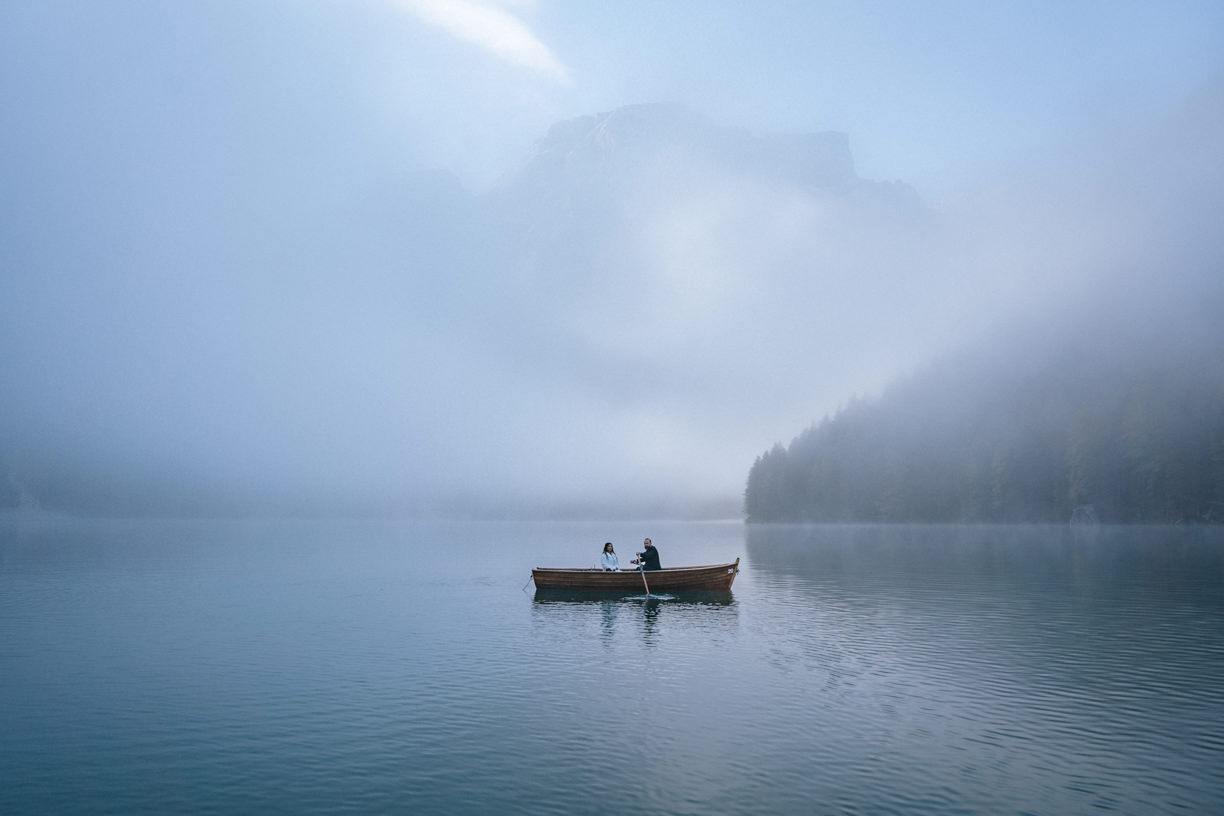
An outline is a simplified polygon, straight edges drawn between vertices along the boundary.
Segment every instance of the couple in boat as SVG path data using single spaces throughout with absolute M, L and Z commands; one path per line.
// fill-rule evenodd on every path
M 647 571 L 660 570 L 661 568 L 658 551 L 654 546 L 650 538 L 645 538 L 643 544 L 644 548 L 643 552 L 637 553 L 637 557 L 630 562 L 634 566 Z M 601 556 L 601 568 L 605 571 L 620 571 L 620 565 L 611 542 L 607 542 L 604 546 Z

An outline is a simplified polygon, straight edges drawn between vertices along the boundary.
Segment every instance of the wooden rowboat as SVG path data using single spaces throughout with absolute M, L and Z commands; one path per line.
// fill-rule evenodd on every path
M 532 569 L 532 576 L 537 590 L 633 592 L 646 592 L 648 587 L 650 593 L 694 591 L 725 591 L 730 589 L 739 568 L 739 557 L 732 563 L 700 566 L 667 568 L 644 572 L 633 570 L 614 572 L 595 569 L 539 568 Z

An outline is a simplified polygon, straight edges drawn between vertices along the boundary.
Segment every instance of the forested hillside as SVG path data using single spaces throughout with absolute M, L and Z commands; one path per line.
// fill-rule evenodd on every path
M 857 400 L 800 434 L 786 448 L 779 444 L 758 458 L 748 476 L 744 507 L 750 522 L 1067 522 L 1075 510 L 1106 523 L 1224 523 L 1224 359 L 1218 330 L 1191 331 L 1185 323 L 1137 335 L 1129 325 L 1089 336 L 1086 332 L 1056 333 L 1039 340 L 1033 328 L 1007 343 L 1008 353 L 975 351 L 948 358 L 892 386 L 877 400 Z

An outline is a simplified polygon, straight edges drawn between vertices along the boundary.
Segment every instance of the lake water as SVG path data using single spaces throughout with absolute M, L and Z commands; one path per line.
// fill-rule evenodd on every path
M 164 813 L 663 814 L 759 813 L 938 814 L 1224 813 L 1224 531 L 1207 529 L 927 527 L 746 527 L 740 524 L 626 523 L 100 522 L 0 520 L 0 814 Z M 614 541 L 624 562 L 647 534 L 657 543 L 665 566 L 744 559 L 730 596 L 695 599 L 637 596 L 600 600 L 537 599 L 528 583 L 531 567 L 593 564 L 605 539 Z

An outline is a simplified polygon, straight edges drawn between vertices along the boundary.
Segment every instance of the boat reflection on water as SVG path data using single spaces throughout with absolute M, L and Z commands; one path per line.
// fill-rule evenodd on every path
M 610 595 L 605 592 L 589 592 L 550 590 L 536 590 L 533 600 L 533 617 L 539 622 L 558 627 L 557 633 L 580 634 L 569 631 L 572 626 L 585 630 L 598 624 L 601 640 L 610 645 L 619 630 L 629 635 L 639 637 L 648 645 L 655 645 L 663 629 L 690 630 L 698 629 L 709 630 L 732 629 L 738 626 L 738 607 L 732 591 L 710 591 L 663 594 Z
M 607 592 L 567 590 L 547 590 L 537 589 L 534 594 L 534 600 L 538 603 L 596 603 L 609 602 L 618 603 L 647 601 L 655 605 L 662 603 L 681 605 L 714 606 L 728 606 L 733 604 L 735 599 L 732 591 L 692 591 L 681 593 L 656 593 L 647 595 L 644 591 L 621 594 L 611 594 Z

